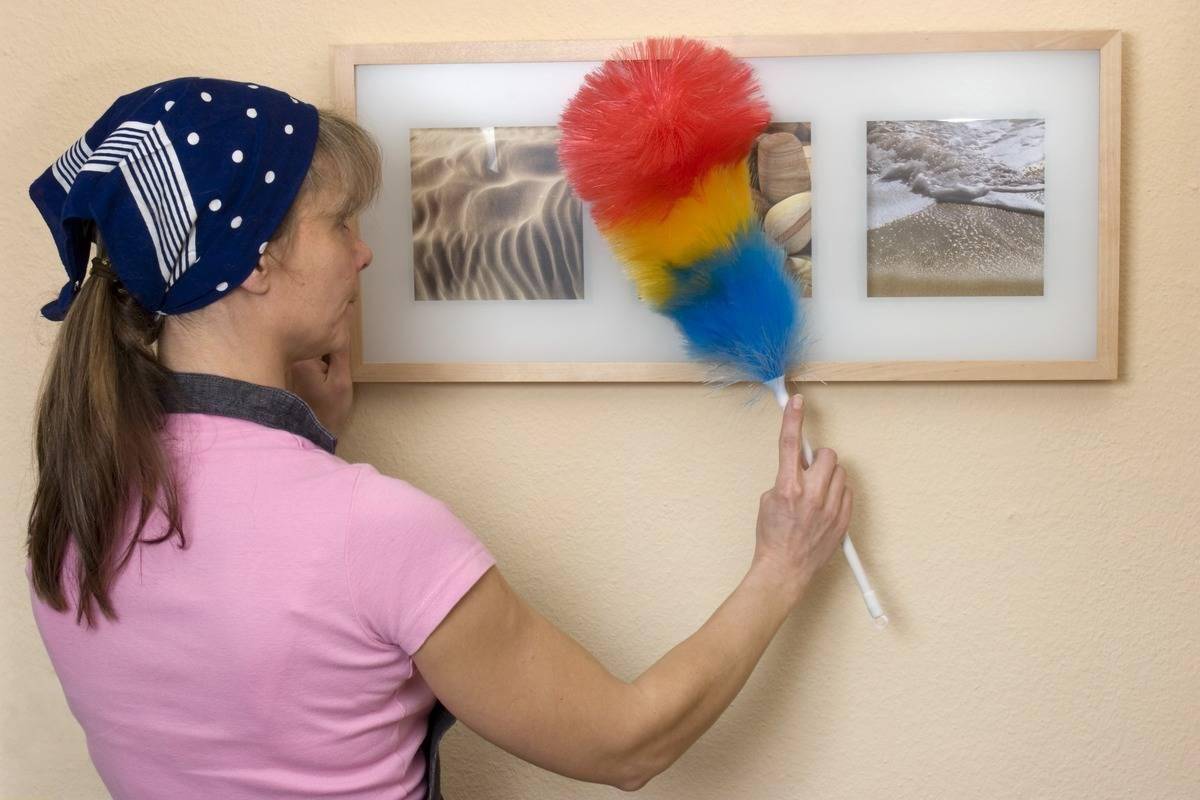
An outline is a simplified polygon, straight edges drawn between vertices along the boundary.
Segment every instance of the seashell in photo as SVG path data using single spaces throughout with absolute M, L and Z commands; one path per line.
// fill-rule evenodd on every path
M 811 189 L 811 180 L 803 143 L 791 133 L 776 132 L 760 136 L 756 148 L 755 170 L 759 189 L 772 204 L 777 203 L 785 198 Z
M 772 122 L 769 127 L 770 131 L 774 132 L 778 131 L 792 134 L 802 141 L 811 141 L 811 122 Z
M 758 218 L 762 219 L 771 206 L 771 202 L 759 191 L 751 186 L 751 193 L 754 210 Z
M 804 256 L 789 256 L 786 261 L 786 266 L 789 273 L 799 280 L 808 285 L 811 285 L 812 273 L 812 263 L 811 258 Z
M 796 254 L 803 250 L 811 241 L 812 235 L 811 212 L 811 192 L 801 192 L 790 196 L 778 202 L 766 213 L 763 223 L 765 232 L 783 247 L 788 254 Z

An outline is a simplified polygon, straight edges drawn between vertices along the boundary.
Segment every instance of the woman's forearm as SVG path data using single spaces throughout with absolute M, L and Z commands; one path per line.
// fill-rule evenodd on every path
M 756 561 L 736 589 L 697 632 L 675 647 L 633 682 L 640 696 L 636 759 L 645 766 L 646 782 L 672 764 L 715 722 L 744 685 L 768 645 L 798 599 L 804 587 L 784 577 L 767 562 Z

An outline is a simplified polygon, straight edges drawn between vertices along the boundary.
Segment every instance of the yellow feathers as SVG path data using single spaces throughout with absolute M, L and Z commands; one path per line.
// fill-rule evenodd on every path
M 602 231 L 624 263 L 642 298 L 659 307 L 673 295 L 675 286 L 672 270 L 687 267 L 729 245 L 739 231 L 754 223 L 747 161 L 743 159 L 737 163 L 717 166 L 697 182 L 690 194 L 671 203 L 638 210 L 636 217 L 626 219 Z

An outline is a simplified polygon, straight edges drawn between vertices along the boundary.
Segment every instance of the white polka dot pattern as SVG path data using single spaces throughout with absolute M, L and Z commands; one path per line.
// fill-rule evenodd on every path
M 147 310 L 156 313 L 180 313 L 201 307 L 234 286 L 230 278 L 250 260 L 251 247 L 262 258 L 270 247 L 269 220 L 277 220 L 293 199 L 308 163 L 317 118 L 311 106 L 288 108 L 302 102 L 289 94 L 257 84 L 205 78 L 179 78 L 132 93 L 130 102 L 114 106 L 39 179 L 68 194 L 87 195 L 98 175 L 120 168 L 130 196 L 142 202 L 127 204 L 141 213 L 111 210 L 101 223 L 127 236 L 148 238 L 155 249 L 142 278 L 161 279 L 162 292 Z M 126 152 L 144 145 L 144 152 L 155 154 L 153 163 L 139 172 L 137 164 L 125 164 Z M 60 319 L 75 295 L 68 291 L 44 314 Z M 187 285 L 175 293 L 170 288 L 187 274 Z M 179 230 L 163 223 L 178 220 Z M 201 251 L 213 254 L 200 260 Z M 169 89 L 161 100 L 156 94 Z

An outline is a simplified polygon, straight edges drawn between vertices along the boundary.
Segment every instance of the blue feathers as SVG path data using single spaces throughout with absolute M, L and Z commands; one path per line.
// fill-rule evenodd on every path
M 747 227 L 739 233 L 730 246 L 686 267 L 672 269 L 677 283 L 673 298 L 660 311 L 674 320 L 686 340 L 690 357 L 710 361 L 731 379 L 764 382 L 784 375 L 799 361 L 803 323 L 796 283 L 785 271 L 785 252 L 759 228 Z

